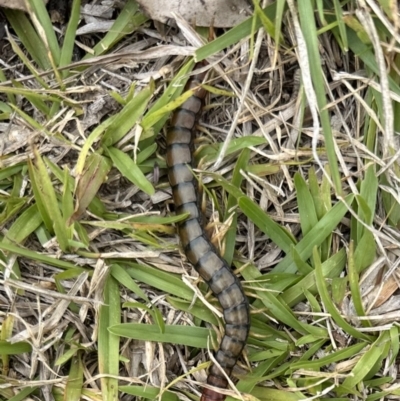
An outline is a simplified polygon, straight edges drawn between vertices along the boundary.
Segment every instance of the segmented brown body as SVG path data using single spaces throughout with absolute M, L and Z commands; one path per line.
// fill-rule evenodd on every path
M 198 196 L 197 183 L 189 166 L 193 166 L 193 145 L 195 124 L 200 114 L 206 91 L 199 86 L 205 78 L 205 73 L 200 73 L 189 79 L 184 90 L 195 89 L 195 93 L 174 112 L 167 136 L 167 163 L 169 180 L 171 185 L 177 214 L 189 213 L 189 217 L 178 225 L 180 240 L 188 259 L 208 285 L 222 306 L 225 323 L 225 334 L 221 342 L 220 347 L 215 356 L 216 360 L 225 372 L 229 376 L 246 343 L 250 326 L 249 305 L 239 280 L 232 272 L 225 260 L 220 257 L 217 251 L 207 237 L 202 226 L 202 217 L 198 202 Z M 216 365 L 211 365 L 207 381 L 209 385 L 221 388 L 227 388 L 228 383 L 224 375 Z M 204 388 L 202 394 L 201 401 L 224 401 L 225 396 L 213 390 Z M 195 67 L 204 66 L 199 64 Z

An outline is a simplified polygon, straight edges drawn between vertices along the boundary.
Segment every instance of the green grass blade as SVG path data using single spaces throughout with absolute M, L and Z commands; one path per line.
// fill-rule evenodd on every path
M 151 84 L 150 86 L 144 89 L 128 102 L 122 110 L 116 115 L 114 120 L 106 130 L 102 142 L 107 147 L 113 145 L 124 137 L 135 125 L 142 116 L 154 91 L 154 85 Z
M 312 197 L 307 187 L 306 183 L 299 173 L 295 173 L 294 182 L 296 190 L 297 195 L 297 199 L 299 210 L 300 222 L 302 230 L 303 235 L 305 235 L 317 224 L 318 220 Z
M 213 41 L 196 50 L 195 55 L 195 61 L 198 62 L 203 60 L 238 42 L 251 34 L 254 30 L 258 30 L 262 25 L 261 21 L 258 18 L 254 27 L 253 22 L 253 17 L 249 17 L 249 18 L 231 29 L 230 30 Z M 272 21 L 275 19 L 276 11 L 276 1 L 270 5 L 264 8 L 263 11 L 267 18 Z M 276 32 L 272 32 L 272 36 L 274 36 Z
M 312 251 L 314 246 L 318 246 L 330 235 L 340 222 L 347 211 L 346 205 L 342 202 L 338 202 L 311 230 L 295 247 L 302 259 L 305 260 L 312 256 Z M 274 269 L 275 272 L 286 272 L 290 273 L 295 272 L 296 267 L 292 259 L 291 254 L 287 254 L 284 258 Z M 345 198 L 346 204 L 351 204 L 354 195 L 349 195 Z
M 376 173 L 376 169 L 372 165 L 367 168 L 365 173 L 365 177 L 363 181 L 362 179 L 360 190 L 360 195 L 365 201 L 368 206 L 370 212 L 367 216 L 363 216 L 360 211 L 359 217 L 363 221 L 368 225 L 371 225 L 373 222 L 373 214 L 376 208 L 377 196 L 378 186 L 379 182 Z M 359 224 L 358 231 L 361 237 L 363 230 L 361 223 L 357 223 Z
M 233 257 L 235 249 L 235 244 L 237 228 L 237 213 L 233 212 L 233 218 L 230 226 L 226 234 L 225 239 L 225 249 L 224 258 L 227 262 L 229 266 L 232 264 Z M 240 188 L 243 178 L 240 170 L 246 171 L 249 163 L 250 154 L 250 150 L 246 148 L 241 153 L 235 165 L 231 182 L 233 186 Z M 225 222 L 229 217 L 229 216 L 237 205 L 237 199 L 233 195 L 229 194 L 227 203 L 226 210 L 224 217 Z
M 267 235 L 269 236 L 274 243 L 280 247 L 283 251 L 288 252 L 290 251 L 290 246 L 293 246 L 294 244 L 293 240 L 288 232 L 281 226 L 275 222 L 255 203 L 245 196 L 241 196 L 238 201 L 238 205 L 245 215 Z
M 105 36 L 94 48 L 94 55 L 97 56 L 106 52 L 113 46 L 126 36 L 132 33 L 135 29 L 143 24 L 148 19 L 144 15 L 140 13 L 138 4 L 133 0 L 127 0 L 123 8 L 111 28 Z
M 370 372 L 378 361 L 384 356 L 383 353 L 385 347 L 389 340 L 389 333 L 384 331 L 374 343 L 372 343 L 370 347 L 359 360 L 356 365 L 352 370 L 351 375 L 347 377 L 343 383 L 343 386 L 351 388 L 356 387 Z
M 340 176 L 338 168 L 338 162 L 336 157 L 329 113 L 325 106 L 327 103 L 325 92 L 324 74 L 321 67 L 321 60 L 319 52 L 318 38 L 314 16 L 314 11 L 312 7 L 312 3 L 307 1 L 298 2 L 298 9 L 302 30 L 307 47 L 311 75 L 317 99 L 322 127 L 325 140 L 325 147 L 327 154 L 331 173 L 337 195 L 342 195 L 342 188 Z
M 14 51 L 29 70 L 38 82 L 43 88 L 48 88 L 48 86 L 44 80 L 40 77 L 38 72 L 37 70 L 29 59 L 18 45 L 11 35 L 8 35 L 8 40 L 9 40 Z M 23 87 L 19 85 L 17 87 Z M 15 106 L 15 102 L 13 102 L 14 104 Z
M 14 81 L 14 92 L 17 93 L 19 88 L 22 89 L 18 92 L 24 93 L 24 97 L 35 107 L 41 112 L 45 115 L 48 116 L 51 114 L 50 109 L 47 105 L 45 101 L 47 96 L 38 93 L 34 93 L 34 91 L 28 91 L 19 83 Z M 22 116 L 25 120 L 29 122 L 31 126 L 40 126 L 37 122 L 21 110 L 15 106 L 11 105 L 12 108 Z M 6 92 L 6 87 L 1 87 L 0 92 Z
M 156 122 L 151 121 L 156 113 L 170 102 L 175 100 L 182 92 L 185 84 L 194 65 L 194 62 L 191 60 L 182 67 L 180 69 L 173 78 L 166 89 L 161 96 L 150 108 L 144 117 L 141 124 L 145 131 L 149 127 L 153 127 L 154 134 L 157 135 L 165 124 L 169 116 L 166 114 L 160 119 Z
M 272 37 L 275 41 L 275 42 L 279 42 L 281 36 L 279 31 L 278 36 L 275 36 L 278 31 L 274 24 L 276 17 L 275 15 L 273 19 L 268 18 L 268 16 L 263 11 L 260 6 L 258 2 L 254 2 L 254 14 L 253 21 L 254 27 L 257 26 L 257 20 L 259 19 L 261 22 L 262 26 L 267 34 Z
M 106 375 L 118 376 L 119 370 L 119 344 L 120 340 L 118 334 L 112 332 L 110 328 L 120 323 L 121 315 L 119 288 L 115 279 L 110 274 L 106 280 L 104 291 L 104 305 L 100 306 L 99 317 L 98 350 L 99 368 L 99 373 L 106 376 L 101 378 L 102 390 L 102 397 L 103 401 L 118 401 L 118 380 Z
M 359 331 L 344 320 L 334 304 L 328 292 L 327 286 L 325 280 L 323 276 L 322 268 L 316 248 L 314 248 L 313 254 L 316 266 L 315 268 L 316 274 L 316 280 L 318 291 L 320 295 L 325 307 L 327 311 L 331 315 L 333 320 L 346 332 L 356 338 L 362 340 L 371 341 L 372 337 Z
M 377 247 L 375 239 L 372 233 L 366 230 L 363 235 L 363 236 L 359 242 L 355 251 L 354 257 L 354 261 L 355 267 L 360 274 L 364 269 L 365 269 L 371 265 L 374 260 L 376 256 L 376 247 Z
M 229 144 L 225 153 L 226 156 L 236 153 L 244 149 L 249 148 L 253 146 L 259 146 L 265 144 L 266 142 L 265 138 L 252 136 L 244 136 L 244 137 L 232 139 Z M 219 144 L 215 144 L 208 146 L 203 147 L 200 151 L 196 153 L 196 158 L 203 159 L 207 162 L 212 162 L 216 160 L 223 146 L 223 142 Z
M 164 333 L 161 333 L 158 325 L 135 323 L 127 323 L 125 324 L 121 324 L 110 327 L 110 332 L 117 336 L 146 341 L 153 341 L 177 344 L 198 348 L 207 348 L 207 340 L 208 336 L 216 334 L 209 330 L 210 329 L 188 326 L 165 325 L 165 329 Z
M 175 393 L 168 391 L 163 391 L 160 396 L 161 389 L 156 387 L 148 386 L 142 387 L 144 386 L 132 386 L 134 385 L 129 386 L 120 386 L 119 389 L 120 391 L 133 396 L 150 400 L 171 401 L 179 401 L 178 397 Z
M 31 387 L 27 387 L 20 390 L 19 393 L 12 397 L 8 398 L 7 397 L 7 401 L 23 401 L 25 400 L 36 391 L 37 387 L 35 386 Z
M 71 218 L 71 221 L 75 221 L 79 219 L 96 195 L 100 187 L 105 181 L 108 174 L 112 166 L 109 160 L 103 156 L 97 153 L 93 153 L 87 158 L 85 168 L 81 175 L 78 175 L 75 194 L 76 202 L 74 213 Z
M 340 36 L 340 43 L 342 46 L 343 51 L 347 52 L 348 50 L 348 43 L 346 27 L 344 21 L 343 15 L 343 11 L 340 3 L 339 0 L 334 0 L 334 7 L 336 16 L 336 20 L 338 24 Z
M 48 264 L 48 265 L 58 267 L 62 269 L 72 269 L 77 267 L 73 263 L 61 260 L 50 256 L 26 249 L 16 245 L 2 242 L 0 242 L 0 248 L 1 250 L 10 252 L 20 256 L 25 257 L 32 260 L 36 260 Z
M 61 210 L 63 218 L 64 224 L 67 230 L 68 239 L 72 239 L 74 234 L 73 229 L 74 231 L 74 225 L 69 223 L 69 219 L 72 214 L 74 210 L 72 188 L 73 180 L 68 169 L 65 167 L 63 179 L 61 180 L 63 184 L 62 203 Z M 47 166 L 48 164 L 46 159 Z
M 278 297 L 276 293 L 266 291 L 262 283 L 252 282 L 252 288 L 257 292 L 257 296 L 263 303 L 268 310 L 280 321 L 284 323 L 303 335 L 310 334 L 318 335 L 321 337 L 325 337 L 326 335 L 325 331 L 321 329 L 300 323 L 298 319 L 294 315 L 290 308 Z M 252 270 L 258 270 L 253 266 L 249 265 L 242 272 L 243 277 L 248 281 L 254 281 L 254 277 L 259 271 L 252 272 Z
M 65 224 L 60 211 L 58 202 L 53 185 L 47 172 L 45 165 L 38 152 L 35 148 L 34 153 L 35 156 L 33 162 L 29 163 L 31 173 L 37 185 L 37 190 L 35 194 L 36 201 L 40 210 L 47 210 L 49 219 L 51 220 L 52 232 L 54 232 L 56 236 L 61 249 L 65 252 L 68 247 L 68 237 L 67 237 Z
M 80 12 L 81 0 L 73 0 L 68 25 L 66 30 L 63 44 L 61 52 L 60 57 L 59 67 L 63 67 L 68 65 L 71 63 L 74 49 L 76 32 L 77 28 L 80 18 Z M 64 78 L 70 73 L 66 70 L 60 72 Z
M 257 399 L 261 401 L 267 401 L 271 400 L 282 401 L 301 401 L 305 399 L 305 395 L 301 394 L 298 390 L 296 393 L 291 393 L 285 390 L 275 389 L 269 388 L 257 387 L 252 391 L 252 395 Z
M 78 352 L 71 360 L 70 368 L 68 378 L 65 389 L 64 400 L 67 401 L 77 401 L 81 400 L 83 384 L 84 380 L 84 368 L 81 353 Z
M 218 325 L 218 321 L 214 314 L 210 310 L 209 308 L 204 305 L 201 301 L 196 301 L 194 304 L 193 301 L 189 301 L 171 297 L 167 297 L 168 300 L 175 309 L 187 312 L 201 320 L 208 323 L 212 324 L 216 326 Z
M 193 291 L 186 286 L 182 281 L 180 276 L 162 271 L 152 267 L 130 262 L 119 262 L 120 265 L 128 267 L 127 271 L 134 279 L 152 286 L 169 294 L 188 300 L 193 300 Z
M 145 293 L 136 283 L 126 271 L 126 270 L 122 268 L 119 264 L 113 264 L 110 266 L 110 270 L 112 277 L 122 285 L 129 289 L 135 294 L 141 297 L 144 301 L 149 303 L 150 301 Z
M 78 160 L 77 160 L 75 169 L 77 174 L 82 174 L 89 152 L 94 143 L 99 139 L 104 132 L 115 120 L 117 116 L 112 116 L 103 122 L 99 125 L 90 133 L 83 146 L 80 150 Z
M 48 50 L 50 50 L 52 61 L 53 66 L 58 66 L 60 57 L 60 49 L 59 44 L 51 20 L 44 3 L 42 0 L 27 0 L 27 5 L 30 12 L 31 17 L 42 41 L 42 46 L 48 47 Z M 37 50 L 35 48 L 35 53 Z
M 354 243 L 352 240 L 349 245 L 348 258 L 349 281 L 351 292 L 351 298 L 353 302 L 356 312 L 358 316 L 366 316 L 365 311 L 363 306 L 361 290 L 360 289 L 360 278 L 358 273 L 358 269 L 356 268 L 354 254 Z M 370 327 L 372 326 L 369 321 L 362 320 L 362 325 L 365 327 Z
M 37 204 L 34 204 L 21 213 L 11 226 L 6 235 L 2 241 L 4 243 L 12 243 L 16 244 L 21 243 L 32 233 L 36 230 L 43 221 L 38 209 Z
M 352 358 L 359 353 L 367 346 L 367 342 L 359 342 L 359 343 L 340 349 L 318 359 L 310 361 L 303 360 L 293 363 L 290 368 L 293 372 L 299 369 L 316 370 L 320 369 L 331 364 L 336 363 L 343 360 L 347 360 Z
M 30 352 L 32 351 L 32 348 L 30 344 L 25 342 L 19 342 L 11 344 L 11 343 L 5 340 L 0 340 L 0 354 L 3 355 L 11 355 L 16 354 L 14 355 Z
M 118 149 L 113 147 L 110 147 L 106 149 L 116 168 L 120 171 L 123 176 L 129 180 L 139 188 L 143 191 L 149 195 L 153 195 L 155 191 L 153 186 L 148 179 L 147 179 L 133 159 L 123 152 Z
M 51 64 L 42 41 L 36 32 L 26 14 L 21 11 L 6 9 L 5 7 L 4 12 L 7 19 L 16 33 L 19 39 L 37 64 L 39 65 L 41 69 L 46 70 L 51 68 Z
M 281 295 L 282 300 L 289 306 L 294 306 L 305 299 L 305 290 L 315 295 L 317 294 L 316 277 L 315 269 L 305 276 L 298 282 L 283 292 Z M 337 277 L 342 273 L 346 263 L 346 254 L 344 249 L 342 249 L 337 253 L 335 254 L 329 259 L 322 264 L 322 272 L 325 279 Z
M 151 113 L 147 113 L 141 124 L 144 130 L 146 131 L 153 127 L 157 123 L 166 116 L 169 116 L 170 113 L 181 105 L 191 97 L 195 91 L 195 89 L 193 89 L 185 92 L 179 96 L 174 99 L 172 99 L 166 104 L 155 111 Z
M 391 357 L 389 363 L 389 367 L 396 359 L 400 349 L 399 338 L 399 328 L 396 326 L 394 326 L 390 328 L 390 334 L 392 350 Z

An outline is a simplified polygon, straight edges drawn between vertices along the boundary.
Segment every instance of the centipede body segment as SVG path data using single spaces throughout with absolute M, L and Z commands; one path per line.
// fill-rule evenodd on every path
M 167 153 L 166 157 L 169 180 L 172 188 L 173 198 L 177 214 L 188 213 L 189 217 L 184 221 L 178 224 L 178 232 L 182 246 L 188 259 L 210 288 L 222 307 L 225 324 L 225 333 L 215 357 L 217 362 L 224 370 L 229 377 L 233 368 L 245 345 L 250 327 L 249 305 L 239 280 L 232 272 L 225 260 L 220 255 L 207 237 L 202 225 L 202 216 L 198 202 L 198 196 L 197 184 L 190 167 L 194 167 L 193 152 L 193 142 L 195 134 L 195 125 L 200 115 L 202 106 L 206 95 L 206 90 L 200 86 L 207 74 L 203 72 L 189 78 L 184 90 L 194 89 L 194 94 L 179 107 L 173 114 L 167 136 Z M 228 384 L 225 376 L 215 364 L 210 367 L 207 381 L 209 385 L 220 388 L 227 388 Z M 201 401 L 221 401 L 225 399 L 224 395 L 211 389 L 204 388 L 202 394 Z M 194 68 L 205 66 L 199 64 Z

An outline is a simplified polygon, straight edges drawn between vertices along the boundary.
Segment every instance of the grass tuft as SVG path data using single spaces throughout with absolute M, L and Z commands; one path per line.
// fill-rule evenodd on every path
M 210 68 L 204 87 L 209 93 L 195 140 L 196 175 L 207 233 L 241 279 L 251 304 L 251 329 L 246 351 L 234 371 L 236 389 L 226 390 L 235 398 L 240 391 L 244 400 L 390 400 L 398 398 L 399 312 L 398 262 L 400 209 L 399 178 L 400 79 L 399 74 L 399 10 L 394 1 L 308 1 L 278 0 L 268 5 L 254 0 L 251 14 L 236 27 L 211 31 L 208 43 L 201 46 L 195 31 L 179 19 L 179 29 L 151 21 L 133 0 L 113 4 L 101 17 L 111 28 L 106 32 L 92 32 L 100 16 L 89 16 L 90 8 L 99 12 L 101 3 L 73 0 L 65 26 L 52 20 L 42 0 L 27 0 L 28 13 L 3 9 L 9 27 L 0 45 L 0 295 L 2 300 L 0 342 L 0 400 L 79 400 L 108 401 L 142 399 L 172 401 L 198 398 L 212 351 L 217 348 L 224 332 L 220 306 L 178 248 L 175 224 L 187 216 L 175 216 L 166 171 L 164 135 L 170 114 L 193 94 L 182 90 L 194 69 Z M 209 66 L 194 66 L 203 59 Z

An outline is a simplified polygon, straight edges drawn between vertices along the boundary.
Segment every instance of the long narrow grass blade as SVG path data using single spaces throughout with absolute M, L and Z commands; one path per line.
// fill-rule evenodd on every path
M 4 243 L 12 243 L 16 244 L 21 243 L 33 232 L 36 230 L 43 221 L 36 203 L 28 208 L 22 213 L 19 216 L 13 223 L 2 241 Z
M 196 51 L 195 56 L 196 63 L 197 62 L 201 61 L 212 55 L 217 53 L 251 34 L 253 30 L 257 30 L 262 26 L 261 22 L 258 18 L 254 27 L 253 24 L 253 17 L 249 17 L 249 18 L 231 29 L 230 30 L 213 41 L 203 46 Z M 263 12 L 269 20 L 273 21 L 275 19 L 276 11 L 276 1 L 263 9 Z M 276 32 L 272 31 L 272 36 L 274 36 Z
M 207 338 L 212 333 L 209 329 L 196 327 L 167 325 L 166 324 L 164 333 L 160 332 L 159 326 L 155 325 L 135 323 L 128 323 L 111 326 L 109 330 L 116 336 L 120 336 L 137 340 L 152 341 L 179 344 L 199 348 L 207 348 Z
M 44 45 L 51 52 L 51 56 L 54 66 L 58 66 L 60 57 L 60 49 L 59 45 L 50 17 L 42 0 L 27 0 L 27 5 L 30 12 L 30 15 L 42 41 L 42 47 L 44 43 Z
M 163 391 L 160 396 L 161 389 L 156 387 L 148 386 L 142 387 L 144 386 L 135 386 L 119 386 L 119 390 L 127 394 L 145 399 L 151 400 L 170 401 L 179 401 L 178 397 L 175 393 L 168 391 Z
M 139 188 L 146 193 L 150 195 L 153 195 L 155 191 L 153 186 L 148 179 L 147 179 L 133 159 L 123 152 L 116 148 L 112 147 L 107 148 L 107 152 L 112 160 L 114 164 L 123 175 Z
M 8 20 L 12 26 L 14 30 L 25 47 L 36 63 L 44 70 L 51 68 L 51 64 L 44 46 L 43 47 L 43 43 L 27 17 L 26 14 L 21 11 L 15 10 L 10 10 L 5 7 L 4 12 Z
M 120 262 L 120 264 L 129 267 L 127 271 L 131 277 L 168 293 L 169 294 L 174 295 L 187 300 L 192 300 L 193 296 L 193 291 L 184 284 L 179 276 L 159 270 L 150 266 L 146 266 L 131 262 Z
M 348 257 L 349 282 L 352 296 L 352 300 L 356 311 L 358 316 L 366 316 L 362 300 L 362 297 L 359 283 L 360 278 L 359 277 L 358 270 L 355 264 L 354 251 L 354 243 L 355 242 L 351 241 L 349 246 Z M 370 321 L 364 320 L 363 319 L 362 324 L 365 327 L 371 327 Z
M 389 343 L 389 333 L 384 331 L 374 343 L 372 343 L 368 351 L 365 352 L 359 360 L 356 365 L 352 370 L 352 374 L 347 377 L 343 383 L 344 387 L 352 388 L 356 386 L 367 376 L 374 367 L 378 361 L 386 357 L 386 355 L 384 355 L 388 353 L 388 348 L 386 347 Z
M 102 141 L 105 146 L 110 146 L 121 140 L 138 121 L 142 117 L 144 110 L 145 110 L 154 90 L 154 85 L 151 84 L 150 86 L 144 89 L 136 95 L 132 100 L 127 103 L 120 113 L 116 115 L 114 120 L 106 130 Z
M 313 254 L 316 266 L 315 268 L 316 274 L 316 281 L 319 293 L 327 311 L 329 312 L 335 322 L 346 332 L 354 337 L 358 339 L 369 341 L 373 338 L 372 337 L 359 331 L 344 320 L 344 319 L 333 303 L 329 295 L 326 283 L 323 276 L 321 264 L 319 260 L 319 256 L 317 252 L 316 248 L 314 248 Z
M 46 255 L 33 251 L 8 243 L 0 242 L 0 249 L 6 251 L 25 257 L 29 259 L 36 260 L 48 264 L 48 265 L 58 267 L 64 269 L 70 269 L 76 267 L 74 263 L 62 260 Z
M 118 285 L 115 279 L 110 274 L 106 280 L 104 291 L 104 305 L 100 306 L 99 317 L 98 352 L 99 366 L 99 373 L 105 376 L 101 377 L 102 389 L 102 397 L 103 401 L 118 401 L 118 379 L 109 376 L 118 376 L 119 364 L 119 335 L 111 332 L 110 328 L 120 323 L 121 316 L 120 305 L 120 298 Z
M 94 55 L 97 56 L 104 53 L 123 38 L 128 35 L 132 33 L 135 29 L 145 22 L 148 19 L 143 14 L 139 12 L 139 8 L 137 3 L 133 0 L 127 0 L 123 8 L 120 12 L 118 17 L 106 35 L 94 48 Z
M 80 12 L 81 0 L 73 0 L 67 28 L 65 35 L 60 57 L 59 67 L 65 66 L 71 63 L 74 49 L 76 32 L 77 28 L 80 18 Z M 70 74 L 66 69 L 61 73 L 64 78 Z
M 299 173 L 295 173 L 294 182 L 297 194 L 297 200 L 299 208 L 300 221 L 302 228 L 303 235 L 305 235 L 317 224 L 318 220 L 312 197 L 308 189 L 304 180 Z
M 65 388 L 64 401 L 77 401 L 81 400 L 84 375 L 84 368 L 82 359 L 82 355 L 79 351 L 71 360 L 70 369 L 67 383 Z
M 68 238 L 66 234 L 66 230 L 65 223 L 61 215 L 58 202 L 57 197 L 44 163 L 36 149 L 34 149 L 34 154 L 35 156 L 34 161 L 29 163 L 31 177 L 38 184 L 35 193 L 36 201 L 40 210 L 46 210 L 48 214 L 48 217 L 51 221 L 51 232 L 55 232 L 60 248 L 64 251 L 66 251 L 68 247 Z
M 144 301 L 149 303 L 150 301 L 145 293 L 136 283 L 126 271 L 126 270 L 122 268 L 119 264 L 112 264 L 110 267 L 110 271 L 114 279 L 127 288 L 128 288 L 135 294 L 141 297 Z
M 231 224 L 225 237 L 225 249 L 224 258 L 230 266 L 232 263 L 235 247 L 235 243 L 237 228 L 237 213 L 233 211 L 237 204 L 237 199 L 233 195 L 229 194 L 226 208 L 226 212 L 224 216 L 225 222 L 229 217 L 232 212 L 233 216 Z M 243 178 L 241 171 L 242 170 L 246 171 L 248 164 L 250 156 L 250 150 L 246 148 L 241 152 L 235 166 L 234 170 L 231 183 L 238 188 L 240 188 Z
M 297 251 L 303 260 L 306 260 L 312 256 L 312 250 L 314 246 L 319 246 L 332 232 L 337 226 L 347 211 L 345 203 L 339 202 L 315 225 L 312 229 L 296 246 Z M 295 272 L 295 266 L 289 253 L 273 270 L 277 272 Z M 350 195 L 345 198 L 346 203 L 351 202 L 353 195 Z
M 342 195 L 342 188 L 335 149 L 329 113 L 325 106 L 327 103 L 325 92 L 325 85 L 323 77 L 324 75 L 322 70 L 318 44 L 318 37 L 314 17 L 314 11 L 311 2 L 304 1 L 298 3 L 298 9 L 303 33 L 307 48 L 312 79 L 317 99 L 322 127 L 325 140 L 325 147 L 336 192 L 338 195 Z
M 71 217 L 71 221 L 78 220 L 95 197 L 101 185 L 105 182 L 107 175 L 112 167 L 109 159 L 97 153 L 92 153 L 88 158 L 86 162 L 86 166 L 82 174 L 77 177 L 76 189 L 75 193 L 76 203 L 74 213 Z

